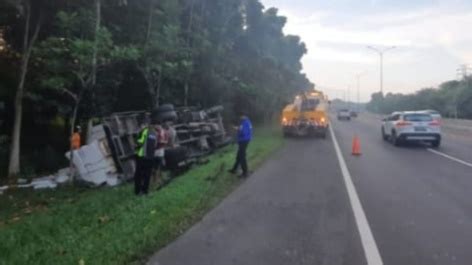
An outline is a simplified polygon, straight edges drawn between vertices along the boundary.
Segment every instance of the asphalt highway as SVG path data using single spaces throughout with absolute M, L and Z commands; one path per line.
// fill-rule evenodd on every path
M 326 139 L 287 139 L 285 146 L 260 168 L 244 183 L 201 221 L 175 241 L 150 258 L 149 264 L 173 265 L 186 264 L 198 265 L 251 264 L 312 264 L 333 265 L 344 264 L 395 265 L 399 264 L 426 265 L 472 264 L 472 146 L 472 135 L 445 130 L 443 134 L 443 145 L 436 150 L 422 144 L 395 147 L 380 138 L 380 121 L 375 116 L 362 115 L 357 119 L 342 122 L 332 119 L 332 134 Z M 358 157 L 351 156 L 351 140 L 356 133 L 360 137 L 362 155 Z

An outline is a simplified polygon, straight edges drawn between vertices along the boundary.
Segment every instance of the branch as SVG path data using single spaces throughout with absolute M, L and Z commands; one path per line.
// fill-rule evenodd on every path
M 73 98 L 75 102 L 78 102 L 78 96 L 72 92 L 65 88 L 60 88 L 59 90 L 66 94 L 67 94 Z

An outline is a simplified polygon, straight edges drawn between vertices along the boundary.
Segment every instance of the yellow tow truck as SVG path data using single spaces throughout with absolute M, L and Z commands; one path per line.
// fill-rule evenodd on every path
M 329 99 L 320 91 L 313 90 L 299 94 L 296 96 L 292 104 L 287 105 L 283 110 L 281 119 L 281 123 L 283 130 L 284 137 L 295 136 L 317 136 L 323 138 L 325 138 L 327 134 L 329 123 L 328 117 Z

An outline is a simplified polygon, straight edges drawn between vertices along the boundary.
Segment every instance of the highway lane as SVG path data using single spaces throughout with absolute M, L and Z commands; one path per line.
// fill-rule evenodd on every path
M 174 242 L 151 257 L 148 264 L 190 264 L 194 265 L 229 264 L 324 264 L 328 265 L 347 264 L 367 264 L 364 254 L 369 247 L 363 245 L 346 186 L 332 139 L 288 139 L 283 149 L 254 173 L 251 177 L 200 222 Z M 391 265 L 403 264 L 426 265 L 472 264 L 472 173 L 472 168 L 431 152 L 424 145 L 414 145 L 398 148 L 381 140 L 379 129 L 379 120 L 370 116 L 362 116 L 350 122 L 332 121 L 332 127 L 349 171 L 370 228 L 384 264 Z M 470 141 L 467 135 L 445 131 L 442 151 L 468 161 Z M 354 134 L 360 136 L 363 155 L 359 157 L 351 157 L 351 141 Z
M 333 126 L 369 222 L 383 260 L 384 264 L 423 264 L 427 265 L 472 264 L 472 213 L 472 168 L 430 152 L 423 145 L 415 145 L 399 148 L 382 141 L 380 135 L 380 121 L 369 116 L 361 117 L 350 122 L 340 122 L 333 120 Z M 443 146 L 439 150 L 468 160 L 470 153 L 468 136 L 458 137 L 452 133 L 445 131 Z M 363 155 L 359 157 L 350 156 L 351 141 L 354 134 L 358 134 L 361 140 Z
M 284 147 L 259 169 L 244 183 L 201 221 L 177 240 L 154 255 L 147 264 L 178 265 L 217 265 L 234 264 L 283 265 L 287 264 L 354 265 L 367 264 L 337 158 L 331 139 L 327 139 L 288 139 Z

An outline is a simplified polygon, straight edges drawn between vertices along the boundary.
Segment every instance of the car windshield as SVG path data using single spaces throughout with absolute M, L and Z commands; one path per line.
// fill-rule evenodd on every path
M 432 119 L 431 115 L 425 114 L 407 114 L 409 115 L 405 115 L 404 118 L 405 121 L 418 122 L 423 122 L 432 121 Z

